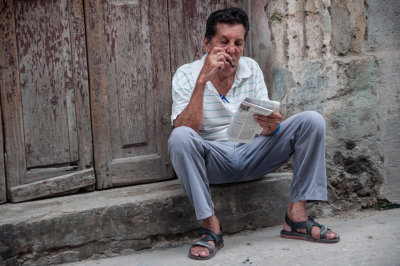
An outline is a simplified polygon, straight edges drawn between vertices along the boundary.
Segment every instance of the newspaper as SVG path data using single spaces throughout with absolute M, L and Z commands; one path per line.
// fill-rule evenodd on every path
M 269 101 L 246 97 L 240 105 L 231 122 L 228 128 L 227 132 L 231 141 L 239 142 L 243 143 L 247 143 L 251 142 L 256 135 L 261 133 L 263 129 L 254 119 L 254 115 L 258 114 L 266 116 L 270 115 L 273 112 L 279 112 L 280 106 L 280 102 L 267 100 Z

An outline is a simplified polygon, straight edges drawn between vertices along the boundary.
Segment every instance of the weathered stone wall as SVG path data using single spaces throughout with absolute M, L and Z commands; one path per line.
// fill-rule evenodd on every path
M 252 25 L 256 25 L 252 34 L 252 55 L 261 64 L 267 80 L 271 98 L 281 100 L 283 107 L 282 111 L 286 117 L 304 110 L 316 110 L 325 117 L 327 124 L 327 139 L 326 148 L 329 197 L 329 203 L 323 207 L 324 214 L 329 214 L 338 210 L 366 207 L 374 205 L 378 199 L 386 199 L 392 202 L 400 203 L 400 107 L 399 92 L 400 72 L 400 1 L 394 0 L 268 0 L 255 2 L 252 12 Z

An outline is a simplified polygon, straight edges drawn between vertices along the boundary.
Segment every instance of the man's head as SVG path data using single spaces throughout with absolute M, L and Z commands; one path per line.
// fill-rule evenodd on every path
M 227 9 L 219 10 L 214 12 L 208 17 L 206 25 L 206 30 L 205 37 L 209 42 L 216 35 L 217 31 L 217 23 L 224 23 L 232 25 L 238 24 L 242 24 L 245 30 L 245 37 L 246 39 L 249 28 L 249 22 L 247 14 L 243 10 L 239 8 L 229 8 Z
M 220 73 L 224 73 L 224 75 L 230 75 L 234 74 L 239 62 L 240 57 L 243 55 L 245 43 L 245 39 L 249 28 L 249 24 L 247 15 L 242 9 L 236 8 L 230 8 L 228 9 L 220 10 L 212 13 L 207 20 L 206 32 L 204 40 L 203 39 L 205 49 L 208 54 L 213 53 L 219 56 L 220 55 L 226 60 L 225 65 Z

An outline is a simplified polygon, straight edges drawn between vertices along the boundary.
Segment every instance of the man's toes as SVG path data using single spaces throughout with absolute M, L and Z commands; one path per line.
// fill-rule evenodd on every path
M 199 247 L 195 247 L 191 249 L 190 252 L 192 255 L 197 256 L 204 257 L 208 256 L 208 249 L 206 249 Z
M 199 256 L 204 257 L 208 256 L 209 254 L 209 250 L 205 248 L 201 248 L 199 251 Z
M 196 248 L 191 248 L 190 251 L 191 254 L 195 256 L 198 256 L 199 255 Z
M 199 256 L 201 252 L 201 249 L 198 247 L 196 247 L 192 249 L 191 253 L 196 256 Z
M 337 238 L 337 234 L 336 233 L 332 231 L 328 231 L 327 236 L 328 239 L 336 239 Z
M 208 252 L 202 251 L 201 250 L 200 255 L 201 257 L 205 257 L 209 255 L 209 254 L 206 253 Z
M 315 238 L 319 239 L 320 237 L 320 233 L 321 231 L 319 227 L 315 226 L 312 228 L 312 232 L 311 235 Z M 337 234 L 334 232 L 330 230 L 329 230 L 326 235 L 326 238 L 329 239 L 335 239 L 337 238 Z

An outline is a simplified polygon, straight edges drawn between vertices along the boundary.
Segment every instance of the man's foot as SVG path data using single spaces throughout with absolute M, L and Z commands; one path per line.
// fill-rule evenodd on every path
M 309 218 L 306 214 L 306 207 L 305 209 L 306 201 L 291 203 L 288 210 L 287 215 L 291 224 L 290 226 L 286 220 L 286 218 L 283 224 L 283 229 L 281 233 L 281 236 L 289 238 L 303 239 L 318 242 L 325 242 L 323 241 L 318 241 L 321 237 L 321 231 L 323 237 L 327 243 L 334 243 L 339 242 L 339 237 L 336 233 L 322 225 L 320 225 L 312 220 L 313 221 L 308 222 L 308 226 L 312 225 L 311 232 L 307 238 L 308 233 L 306 228 Z M 295 232 L 292 231 L 292 223 L 297 224 Z M 295 234 L 289 234 L 290 232 L 295 233 L 302 233 L 297 235 Z
M 209 247 L 198 245 L 194 245 L 189 251 L 189 256 L 192 258 L 196 258 L 200 259 L 204 258 L 210 258 L 211 250 L 214 250 L 216 244 L 216 240 L 211 240 L 204 242 L 209 244 L 210 246 Z M 217 235 L 221 234 L 221 227 L 217 218 L 214 214 L 213 216 L 207 218 L 202 221 L 202 225 L 204 229 L 211 231 Z M 200 240 L 204 239 L 208 239 L 210 234 L 205 234 L 201 235 Z M 222 248 L 223 244 L 222 238 L 222 234 L 221 236 L 221 243 L 217 243 L 218 244 L 219 244 L 217 248 Z

